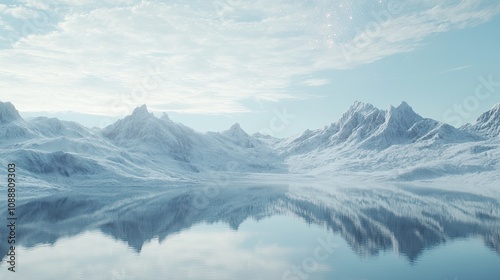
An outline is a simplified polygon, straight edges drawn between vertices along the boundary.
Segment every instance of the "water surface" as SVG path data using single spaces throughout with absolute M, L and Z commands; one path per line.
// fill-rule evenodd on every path
M 194 186 L 174 188 L 125 188 L 119 191 L 104 188 L 98 192 L 77 188 L 70 191 L 22 201 L 19 210 L 18 270 L 15 275 L 7 271 L 5 262 L 0 268 L 0 278 L 21 279 L 306 279 L 500 279 L 500 204 L 497 198 L 470 192 L 412 187 L 364 187 L 356 188 L 250 184 L 242 184 L 237 186 Z

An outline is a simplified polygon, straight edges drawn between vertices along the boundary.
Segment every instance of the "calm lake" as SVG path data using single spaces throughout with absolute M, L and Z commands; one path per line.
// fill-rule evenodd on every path
M 134 188 L 90 190 L 77 189 L 26 199 L 20 203 L 19 212 L 16 273 L 8 272 L 5 254 L 0 269 L 0 279 L 291 279 L 427 279 L 455 280 L 472 279 L 500 279 L 500 203 L 496 195 L 485 195 L 472 192 L 405 186 L 369 187 L 342 187 L 278 184 L 247 184 L 236 186 L 190 186 L 162 188 Z M 7 251 L 6 242 L 1 242 L 2 253 Z M 3 228 L 0 236 L 7 236 Z

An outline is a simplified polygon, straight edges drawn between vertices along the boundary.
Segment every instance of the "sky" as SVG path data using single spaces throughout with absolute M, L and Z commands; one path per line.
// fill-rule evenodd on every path
M 500 2 L 493 0 L 405 0 L 356 1 L 334 0 L 232 0 L 192 1 L 170 0 L 161 1 L 133 0 L 0 0 L 0 101 L 13 103 L 25 118 L 41 115 L 76 121 L 90 127 L 103 127 L 131 113 L 135 107 L 147 104 L 149 110 L 157 115 L 166 112 L 173 121 L 182 123 L 200 131 L 222 131 L 237 123 L 248 133 L 258 132 L 283 137 L 322 127 L 336 121 L 356 101 L 370 103 L 384 110 L 406 100 L 420 115 L 458 126 L 471 122 L 500 101 Z

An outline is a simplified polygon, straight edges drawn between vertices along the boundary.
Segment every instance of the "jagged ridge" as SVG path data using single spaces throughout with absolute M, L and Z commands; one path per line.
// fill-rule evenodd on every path
M 2 154 L 10 154 L 14 151 L 33 151 L 39 158 L 44 157 L 57 161 L 51 153 L 63 152 L 70 158 L 93 158 L 98 165 L 92 167 L 101 169 L 105 166 L 111 177 L 120 174 L 117 178 L 132 176 L 146 180 L 153 178 L 193 178 L 192 172 L 203 174 L 207 171 L 269 172 L 274 173 L 291 172 L 321 174 L 334 174 L 341 172 L 383 174 L 384 178 L 417 179 L 431 176 L 436 177 L 459 173 L 489 172 L 498 168 L 499 151 L 497 142 L 482 144 L 497 133 L 499 118 L 499 105 L 479 117 L 477 123 L 461 129 L 418 115 L 405 101 L 396 107 L 391 106 L 388 110 L 381 110 L 369 104 L 355 102 L 337 122 L 316 131 L 307 130 L 303 134 L 285 139 L 279 139 L 257 134 L 250 136 L 237 124 L 220 133 L 199 133 L 188 127 L 174 122 L 165 114 L 158 118 L 144 105 L 135 109 L 132 114 L 99 131 L 90 130 L 76 123 L 41 117 L 27 121 L 23 120 L 12 103 L 0 103 L 0 146 Z M 28 164 L 39 164 L 33 160 L 33 153 L 16 153 L 18 161 Z M 82 172 L 77 167 L 75 172 L 44 172 L 34 167 L 25 168 L 36 174 L 58 174 L 63 175 Z M 75 164 L 83 163 L 78 159 Z

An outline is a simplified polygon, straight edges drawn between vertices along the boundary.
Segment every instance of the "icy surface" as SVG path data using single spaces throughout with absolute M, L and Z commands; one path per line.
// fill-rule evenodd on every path
M 161 241 L 174 234 L 184 231 L 197 224 L 225 223 L 236 231 L 244 221 L 252 218 L 258 220 L 276 215 L 289 215 L 339 234 L 347 241 L 354 251 L 363 256 L 373 256 L 384 251 L 392 250 L 411 261 L 415 260 L 427 249 L 453 240 L 473 237 L 481 239 L 485 245 L 500 254 L 500 198 L 498 190 L 486 195 L 465 191 L 447 190 L 421 186 L 406 185 L 394 186 L 371 184 L 343 184 L 319 182 L 299 182 L 284 184 L 232 181 L 224 187 L 216 184 L 194 185 L 178 185 L 174 188 L 156 187 L 123 187 L 119 193 L 110 188 L 104 188 L 97 192 L 84 188 L 76 188 L 33 199 L 23 199 L 19 206 L 18 216 L 23 222 L 18 231 L 21 245 L 31 247 L 40 244 L 52 244 L 62 237 L 78 235 L 83 232 L 97 230 L 125 242 L 136 251 L 140 253 L 144 244 L 156 238 Z M 7 228 L 1 228 L 0 233 L 4 235 Z M 6 250 L 0 244 L 0 252 Z

